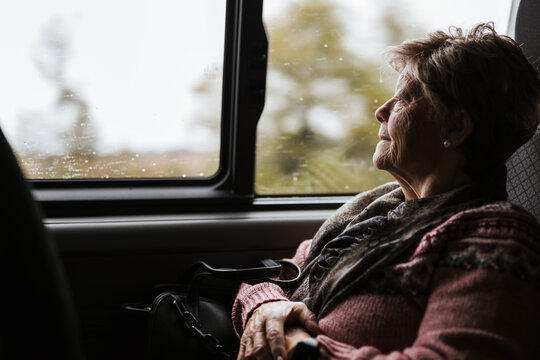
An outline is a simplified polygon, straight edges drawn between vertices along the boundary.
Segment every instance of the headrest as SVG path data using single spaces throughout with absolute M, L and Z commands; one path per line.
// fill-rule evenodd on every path
M 515 25 L 515 40 L 522 48 L 525 54 L 536 70 L 539 72 L 540 64 L 540 1 L 536 0 L 521 0 L 518 10 Z

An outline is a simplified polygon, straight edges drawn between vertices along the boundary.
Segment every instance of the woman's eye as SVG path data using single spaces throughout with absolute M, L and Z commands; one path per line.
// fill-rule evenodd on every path
M 395 101 L 394 106 L 394 110 L 397 110 L 403 108 L 405 106 L 405 102 L 403 100 L 399 99 L 400 100 Z

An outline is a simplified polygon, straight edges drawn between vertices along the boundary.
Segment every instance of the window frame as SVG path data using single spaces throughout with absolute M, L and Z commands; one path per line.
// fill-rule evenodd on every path
M 218 211 L 248 209 L 254 204 L 255 148 L 257 122 L 264 108 L 268 43 L 262 17 L 263 0 L 227 0 L 226 9 L 222 95 L 220 161 L 217 173 L 209 178 L 193 178 L 83 179 L 28 179 L 35 198 L 39 201 L 47 217 L 65 217 L 167 213 L 180 212 Z
M 132 178 L 109 178 L 105 179 L 99 178 L 55 179 L 26 179 L 37 189 L 85 189 L 134 187 L 143 188 L 150 188 L 156 186 L 178 187 L 211 186 L 221 183 L 227 175 L 227 167 L 229 160 L 230 135 L 228 131 L 232 116 L 231 109 L 231 102 L 233 97 L 235 81 L 234 76 L 234 69 L 237 58 L 234 50 L 231 46 L 236 44 L 235 38 L 239 31 L 237 18 L 239 14 L 238 0 L 227 0 L 226 9 L 223 66 L 223 75 L 220 120 L 220 136 L 219 165 L 216 173 L 208 177 L 196 177 L 184 178 L 174 177 L 154 178 L 150 177 Z

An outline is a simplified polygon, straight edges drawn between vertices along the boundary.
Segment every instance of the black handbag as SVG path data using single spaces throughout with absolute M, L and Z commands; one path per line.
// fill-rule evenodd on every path
M 188 285 L 187 293 L 172 291 L 162 291 L 154 299 L 151 306 L 144 306 L 129 304 L 123 306 L 124 310 L 148 313 L 147 332 L 147 350 L 149 359 L 156 360 L 175 358 L 190 359 L 236 359 L 238 346 L 238 340 L 233 330 L 230 307 L 217 300 L 199 296 L 200 285 L 204 278 L 210 276 L 220 279 L 240 281 L 251 284 L 267 281 L 275 283 L 284 288 L 288 288 L 295 284 L 300 275 L 300 268 L 295 264 L 286 260 L 272 260 L 268 259 L 262 261 L 260 267 L 238 269 L 226 268 L 214 268 L 203 262 L 198 262 L 191 266 L 185 275 Z M 293 269 L 296 276 L 290 280 L 276 279 L 284 267 Z

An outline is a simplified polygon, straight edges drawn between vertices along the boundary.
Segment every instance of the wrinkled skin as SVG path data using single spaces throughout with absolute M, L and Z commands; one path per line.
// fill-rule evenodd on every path
M 266 360 L 281 359 L 285 360 L 289 358 L 294 348 L 298 342 L 321 332 L 317 325 L 315 315 L 301 302 L 275 301 L 260 305 L 251 315 L 246 325 L 240 341 L 240 346 L 238 360 Z

